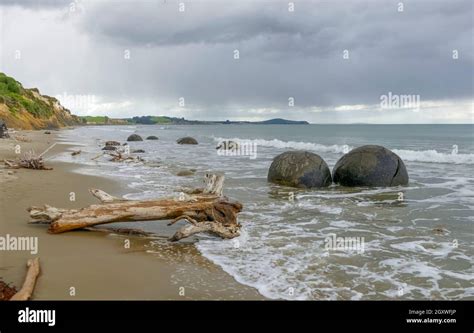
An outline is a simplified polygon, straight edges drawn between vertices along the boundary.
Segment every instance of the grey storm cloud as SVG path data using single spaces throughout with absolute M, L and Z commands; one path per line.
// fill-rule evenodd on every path
M 235 85 L 243 92 L 248 85 L 251 91 L 265 89 L 261 96 L 269 102 L 281 100 L 290 93 L 307 92 L 298 98 L 303 105 L 339 103 L 337 95 L 346 95 L 351 103 L 361 103 L 390 89 L 403 93 L 412 92 L 431 98 L 443 96 L 464 97 L 472 94 L 472 77 L 464 74 L 472 70 L 472 5 L 471 1 L 445 2 L 420 1 L 406 4 L 403 13 L 398 12 L 397 1 L 344 1 L 332 3 L 308 1 L 295 3 L 295 12 L 288 12 L 288 2 L 234 2 L 230 5 L 221 2 L 205 1 L 188 4 L 184 13 L 178 12 L 176 3 L 165 5 L 147 3 L 131 8 L 127 2 L 114 5 L 101 4 L 87 17 L 83 25 L 90 34 L 131 47 L 135 45 L 154 47 L 192 46 L 214 48 L 217 53 L 228 46 L 238 49 L 242 58 L 242 68 L 226 66 L 227 58 L 210 57 L 211 65 L 200 64 L 209 71 L 196 70 L 203 76 L 215 76 L 220 65 L 223 71 L 219 73 L 238 81 Z M 451 56 L 453 48 L 463 54 L 457 63 L 453 63 Z M 346 65 L 342 60 L 342 52 L 347 49 L 351 58 Z
M 71 38 L 85 38 L 88 44 L 70 43 L 68 52 L 53 44 L 56 70 L 75 76 L 69 90 L 91 90 L 110 99 L 150 99 L 150 104 L 182 97 L 204 117 L 211 117 L 217 112 L 226 117 L 232 113 L 225 108 L 279 108 L 284 110 L 289 97 L 293 97 L 299 107 L 323 107 L 356 104 L 377 104 L 381 95 L 389 91 L 400 94 L 419 94 L 422 100 L 473 99 L 473 6 L 470 0 L 440 1 L 404 1 L 404 12 L 398 12 L 399 1 L 295 1 L 295 12 L 288 12 L 288 1 L 261 2 L 245 1 L 76 1 L 81 10 L 76 16 L 66 13 L 71 1 L 7 1 L 3 5 L 21 4 L 21 8 L 42 9 L 61 12 L 50 17 L 60 24 L 71 24 L 74 28 Z M 70 62 L 84 64 L 80 70 L 61 65 L 65 58 L 79 56 Z M 130 50 L 131 57 L 128 62 L 123 59 L 123 50 Z M 22 68 L 11 62 L 12 68 L 21 74 Z M 179 2 L 185 3 L 185 12 L 179 12 Z M 459 53 L 459 59 L 452 60 L 453 49 Z M 349 59 L 343 59 L 343 50 L 349 51 Z M 240 59 L 234 60 L 234 50 L 238 50 Z M 30 72 L 38 68 L 31 66 Z
M 468 0 L 450 2 L 418 0 L 420 1 L 407 3 L 403 13 L 397 12 L 397 1 L 342 1 L 328 2 L 306 1 L 296 2 L 295 12 L 289 12 L 285 1 L 255 3 L 250 1 L 239 2 L 235 1 L 227 2 L 205 1 L 188 3 L 185 13 L 178 12 L 176 3 L 137 2 L 134 6 L 130 2 L 106 3 L 95 6 L 83 23 L 88 32 L 121 43 L 155 46 L 167 46 L 204 43 L 208 44 L 237 43 L 257 39 L 264 50 L 279 52 L 300 53 L 317 57 L 340 51 L 342 47 L 353 50 L 366 49 L 387 55 L 398 49 L 397 54 L 417 56 L 421 52 L 427 55 L 433 55 L 434 51 L 445 43 L 451 44 L 458 39 L 466 46 L 471 46 L 472 20 L 472 2 Z M 407 48 L 416 52 L 409 53 Z
M 194 3 L 187 5 L 185 12 L 179 12 L 175 4 L 159 5 L 155 3 L 145 3 L 135 10 L 130 11 L 129 3 L 122 3 L 112 6 L 103 4 L 95 8 L 95 14 L 100 15 L 102 19 L 97 22 L 97 17 L 90 15 L 84 23 L 87 30 L 91 33 L 102 35 L 118 42 L 133 44 L 163 46 L 193 44 L 214 44 L 239 42 L 248 40 L 260 35 L 270 36 L 275 35 L 293 35 L 303 33 L 295 23 L 287 17 L 276 18 L 272 10 L 263 11 L 218 3 L 210 2 Z M 125 20 L 116 20 L 119 18 L 125 18 Z M 234 9 L 229 11 L 229 7 Z
M 9 6 L 16 6 L 33 9 L 39 9 L 51 7 L 57 7 L 66 6 L 70 4 L 72 2 L 74 2 L 74 0 L 1 0 L 0 5 Z

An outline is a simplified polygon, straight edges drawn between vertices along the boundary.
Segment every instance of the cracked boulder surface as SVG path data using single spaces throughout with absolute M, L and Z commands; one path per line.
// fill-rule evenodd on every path
M 306 188 L 328 187 L 332 182 L 331 173 L 326 163 L 319 155 L 305 151 L 287 151 L 275 157 L 269 169 L 267 180 L 270 182 L 291 187 Z
M 377 187 L 384 187 L 404 185 L 408 185 L 409 177 L 405 165 L 400 157 L 388 149 L 381 146 L 373 145 L 367 145 L 354 149 L 338 160 L 333 170 L 333 178 L 335 183 L 345 186 L 352 187 L 360 186 Z

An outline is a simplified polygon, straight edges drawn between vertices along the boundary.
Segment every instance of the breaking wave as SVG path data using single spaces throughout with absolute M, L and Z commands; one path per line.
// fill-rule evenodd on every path
M 271 140 L 259 139 L 250 140 L 239 138 L 231 138 L 213 137 L 214 140 L 218 142 L 225 140 L 240 141 L 250 142 L 258 146 L 285 149 L 290 149 L 309 150 L 317 152 L 342 153 L 346 153 L 356 147 L 345 145 L 325 145 L 311 142 L 291 141 L 284 141 L 276 139 Z M 401 157 L 405 161 L 432 163 L 466 164 L 474 164 L 474 154 L 456 153 L 458 154 L 438 152 L 437 150 L 422 150 L 418 151 L 414 150 L 394 149 L 392 151 Z

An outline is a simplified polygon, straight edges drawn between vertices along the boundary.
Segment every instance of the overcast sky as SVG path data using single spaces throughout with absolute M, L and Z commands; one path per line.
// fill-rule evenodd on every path
M 473 123 L 473 24 L 473 0 L 431 1 L 427 0 L 393 1 L 368 1 L 350 0 L 328 1 L 294 1 L 294 12 L 291 1 L 267 1 L 231 0 L 227 1 L 143 0 L 128 1 L 88 0 L 0 0 L 0 70 L 22 82 L 25 87 L 38 87 L 42 93 L 57 97 L 74 113 L 81 115 L 107 115 L 111 117 L 125 117 L 137 115 L 165 115 L 205 120 L 259 120 L 279 117 L 318 123 Z M 402 105 L 381 103 L 390 92 L 393 100 L 402 95 L 411 95 Z

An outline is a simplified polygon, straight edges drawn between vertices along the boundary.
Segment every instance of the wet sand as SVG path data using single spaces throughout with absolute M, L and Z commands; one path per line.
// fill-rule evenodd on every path
M 240 284 L 217 266 L 202 256 L 191 242 L 169 243 L 165 238 L 152 241 L 146 238 L 86 231 L 77 231 L 56 235 L 47 234 L 47 226 L 28 224 L 29 217 L 26 208 L 46 204 L 63 208 L 78 208 L 97 202 L 88 192 L 88 188 L 100 188 L 113 195 L 121 196 L 126 190 L 121 184 L 108 179 L 74 173 L 74 164 L 48 161 L 48 157 L 73 147 L 59 143 L 45 154 L 46 164 L 55 169 L 50 171 L 20 169 L 12 171 L 0 167 L 0 235 L 38 237 L 38 254 L 34 255 L 27 251 L 0 251 L 0 279 L 20 288 L 25 274 L 27 259 L 39 257 L 42 271 L 33 296 L 37 300 L 52 300 L 97 299 L 104 300 L 219 299 L 264 299 L 255 289 Z M 57 141 L 57 131 L 47 135 L 42 131 L 23 131 L 13 134 L 25 138 L 30 142 L 17 141 L 13 139 L 0 139 L 0 159 L 16 159 L 15 146 L 19 144 L 23 152 L 33 149 L 39 154 Z M 75 193 L 75 201 L 70 200 L 71 192 Z M 72 287 L 76 295 L 71 295 Z M 130 247 L 126 247 L 129 239 Z

